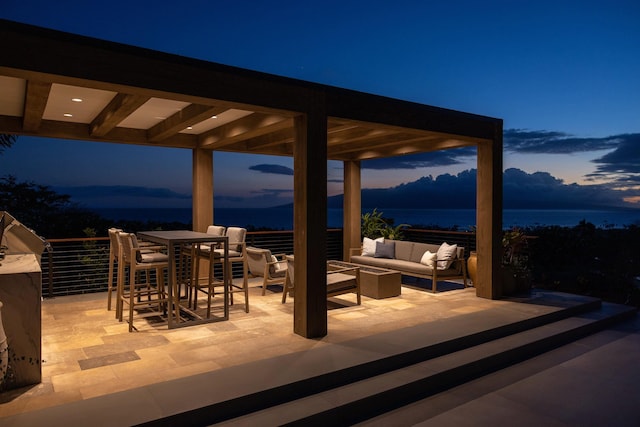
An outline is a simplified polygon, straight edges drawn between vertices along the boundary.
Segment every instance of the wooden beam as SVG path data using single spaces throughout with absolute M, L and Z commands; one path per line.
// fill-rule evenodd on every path
M 229 109 L 225 107 L 214 107 L 203 105 L 191 104 L 151 128 L 147 131 L 149 141 L 156 142 L 163 140 L 178 133 L 188 127 L 201 122 L 214 116 L 222 113 Z
M 328 136 L 328 145 L 330 146 L 369 140 L 390 135 L 397 134 L 397 132 L 383 129 L 367 128 L 350 128 L 342 131 L 330 132 Z
M 55 138 L 89 141 L 106 142 L 152 146 L 159 146 L 155 143 L 148 142 L 145 130 L 128 128 L 116 128 L 107 135 L 103 137 L 91 136 L 89 132 L 89 125 L 78 123 L 44 120 L 43 119 L 38 131 L 27 132 L 22 127 L 22 120 L 18 117 L 0 116 L 0 130 L 4 133 L 12 133 L 29 136 L 45 136 Z M 186 134 L 179 134 L 163 141 L 162 146 L 174 148 L 186 148 L 191 149 L 197 147 L 197 136 Z
M 52 84 L 51 83 L 28 80 L 27 85 L 24 105 L 23 122 L 23 127 L 26 132 L 37 132 L 39 129 L 42 121 L 42 117 L 47 104 Z
M 0 115 L 0 133 L 13 134 L 21 135 L 22 134 L 29 134 L 24 131 L 23 125 L 23 121 L 22 117 Z M 36 135 L 35 132 L 31 132 L 31 134 Z
M 378 157 L 388 157 L 397 155 L 412 154 L 416 152 L 427 152 L 476 145 L 476 142 L 456 139 L 434 134 L 434 135 L 423 137 L 412 137 L 406 138 L 407 135 L 392 135 L 358 143 L 350 143 L 334 147 L 329 147 L 329 157 L 345 156 L 350 158 L 363 160 Z
M 350 127 L 360 129 L 370 129 L 383 130 L 388 131 L 394 133 L 410 133 L 418 136 L 423 135 L 423 136 L 432 134 L 434 132 L 426 130 L 410 128 L 393 125 L 382 123 L 369 122 L 357 120 L 349 119 L 340 119 L 339 122 L 343 128 Z
M 335 143 L 330 145 L 329 149 L 331 154 L 341 154 L 351 152 L 356 152 L 364 150 L 374 150 L 379 147 L 394 146 L 401 145 L 404 143 L 411 143 L 415 141 L 421 141 L 436 138 L 432 135 L 428 136 L 420 135 L 416 135 L 405 133 L 392 133 L 382 130 L 382 131 L 370 133 L 369 135 L 364 134 L 356 138 L 344 141 L 339 144 Z
M 89 125 L 90 135 L 98 137 L 104 136 L 114 129 L 117 125 L 146 102 L 148 101 L 149 97 L 118 93 L 100 113 L 95 118 Z
M 338 122 L 334 120 L 328 124 L 328 135 L 330 136 L 335 133 L 342 132 L 351 129 L 355 129 L 360 128 L 356 125 L 350 123 L 346 124 L 339 122 Z
M 333 87 L 326 91 L 328 115 L 343 121 L 347 119 L 379 125 L 385 125 L 407 129 L 429 131 L 473 137 L 488 140 L 492 138 L 495 119 L 488 117 L 405 101 Z
M 293 128 L 286 128 L 283 129 L 243 141 L 243 143 L 248 151 L 260 151 L 267 148 L 277 146 L 283 144 L 287 144 L 291 145 L 295 137 L 295 133 Z
M 290 118 L 276 115 L 267 115 L 259 113 L 254 113 L 240 119 L 216 128 L 200 135 L 200 147 L 210 149 L 219 149 L 227 145 L 233 144 L 237 142 L 284 129 L 291 128 L 293 124 Z

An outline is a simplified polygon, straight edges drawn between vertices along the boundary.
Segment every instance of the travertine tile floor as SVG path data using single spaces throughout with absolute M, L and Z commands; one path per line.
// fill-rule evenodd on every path
M 292 332 L 293 301 L 282 304 L 280 288 L 275 287 L 262 296 L 259 279 L 251 280 L 250 313 L 245 313 L 239 298 L 231 309 L 229 321 L 169 330 L 166 325 L 140 320 L 135 321 L 138 331 L 129 334 L 127 323 L 116 321 L 113 311 L 106 311 L 106 294 L 89 294 L 44 300 L 42 305 L 43 343 L 42 384 L 0 394 L 0 417 L 108 394 L 211 371 L 256 360 L 318 347 L 427 322 L 500 307 L 509 310 L 515 305 L 523 317 L 530 316 L 527 312 L 541 310 L 538 306 L 476 298 L 474 288 L 459 288 L 435 294 L 403 285 L 401 297 L 378 300 L 363 297 L 361 306 L 355 305 L 355 294 L 344 295 L 330 299 L 328 315 L 328 335 L 321 339 L 305 339 Z

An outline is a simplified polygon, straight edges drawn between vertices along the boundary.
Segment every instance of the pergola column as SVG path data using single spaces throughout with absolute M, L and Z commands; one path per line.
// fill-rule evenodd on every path
M 360 161 L 344 161 L 344 186 L 343 209 L 343 259 L 349 262 L 350 248 L 360 247 L 361 237 L 361 168 Z
M 476 229 L 477 265 L 477 275 L 476 294 L 480 297 L 492 299 L 498 299 L 502 293 L 502 278 L 501 271 L 502 249 L 501 241 L 502 237 L 503 166 L 502 157 L 502 123 L 496 127 L 493 140 L 479 144 L 477 148 L 477 225 Z
M 326 246 L 327 218 L 327 121 L 324 99 L 320 100 L 310 100 L 310 113 L 294 118 L 295 138 L 293 150 L 294 162 L 294 250 L 295 260 L 294 333 L 307 338 L 324 337 L 327 333 Z
M 294 118 L 295 134 L 296 138 L 293 145 L 293 249 L 295 257 L 295 292 L 293 314 L 294 332 L 306 338 L 315 338 L 327 335 L 327 160 L 327 119 L 324 100 L 319 94 L 310 98 L 309 113 Z
M 205 232 L 208 226 L 213 224 L 213 151 L 197 148 L 193 150 L 192 163 L 192 213 L 193 231 Z

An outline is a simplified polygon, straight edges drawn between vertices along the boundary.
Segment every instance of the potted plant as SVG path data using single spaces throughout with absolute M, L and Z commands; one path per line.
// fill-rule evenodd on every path
M 374 208 L 373 212 L 368 212 L 362 215 L 361 232 L 362 236 L 373 239 L 380 237 L 384 237 L 385 239 L 402 240 L 404 237 L 402 230 L 410 225 L 406 224 L 401 224 L 396 226 L 390 225 L 387 221 L 393 224 L 393 219 L 386 220 L 382 217 L 383 213 Z
M 513 228 L 504 232 L 502 240 L 503 255 L 502 262 L 503 294 L 507 295 L 517 293 L 526 292 L 531 289 L 531 272 L 528 264 L 527 237 L 521 229 L 517 228 Z

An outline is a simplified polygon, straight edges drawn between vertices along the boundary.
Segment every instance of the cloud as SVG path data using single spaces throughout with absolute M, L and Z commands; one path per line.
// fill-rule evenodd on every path
M 503 134 L 505 152 L 525 154 L 566 154 L 607 150 L 616 150 L 609 156 L 607 155 L 596 161 L 601 164 L 594 177 L 602 177 L 606 174 L 617 170 L 615 164 L 625 168 L 618 173 L 638 173 L 633 171 L 638 169 L 640 157 L 633 149 L 638 142 L 640 134 L 626 134 L 597 138 L 587 138 L 579 137 L 563 132 L 542 130 L 506 129 Z M 446 166 L 460 164 L 477 154 L 476 147 L 466 147 L 458 149 L 443 150 L 412 155 L 362 161 L 362 169 L 390 170 L 397 169 L 416 169 L 429 167 Z M 625 165 L 623 160 L 632 162 Z M 614 153 L 620 151 L 619 157 Z M 633 179 L 628 175 L 625 179 Z
M 291 176 L 295 175 L 293 169 L 286 166 L 274 164 L 260 164 L 258 165 L 250 166 L 249 169 L 264 173 L 271 174 L 287 175 Z
M 363 161 L 361 164 L 362 169 L 374 169 L 378 170 L 399 169 L 415 169 L 427 167 L 448 166 L 462 163 L 461 158 L 464 158 L 477 155 L 475 147 L 465 147 L 463 148 L 453 149 L 422 153 L 411 155 L 377 159 Z
M 53 190 L 60 194 L 68 194 L 73 202 L 90 207 L 135 207 L 139 206 L 150 207 L 187 207 L 191 206 L 192 194 L 185 193 L 181 193 L 168 189 L 162 188 L 135 186 L 105 186 L 94 185 L 90 186 L 79 186 L 53 187 Z
M 597 171 L 588 177 L 594 178 L 603 178 L 606 174 L 617 173 L 635 174 L 640 168 L 640 157 L 635 146 L 640 142 L 640 134 L 628 134 L 616 135 L 600 138 L 587 138 L 577 137 L 567 133 L 556 131 L 540 130 L 506 129 L 503 134 L 504 138 L 504 151 L 523 154 L 566 154 L 606 150 L 614 150 L 614 152 L 594 161 L 599 164 Z M 362 169 L 382 170 L 415 169 L 432 167 L 449 166 L 460 164 L 477 155 L 476 147 L 465 147 L 453 149 L 362 161 Z M 285 166 L 272 164 L 260 164 L 248 168 L 263 173 L 293 175 L 293 169 Z M 638 178 L 631 175 L 625 175 L 624 180 L 638 182 Z
M 221 195 L 217 196 L 218 195 L 214 196 L 214 204 L 216 205 L 219 203 L 238 203 L 242 202 L 247 198 L 236 196 Z
M 168 198 L 191 199 L 191 194 L 179 193 L 169 189 L 163 188 L 144 187 L 138 186 L 80 186 L 58 187 L 54 188 L 57 192 L 70 195 L 73 197 L 108 197 L 112 196 L 127 197 L 149 197 Z
M 214 195 L 214 206 L 220 208 L 266 208 L 284 205 L 292 203 L 293 199 L 293 189 L 263 189 L 254 191 L 242 195 L 232 195 L 218 194 Z
M 503 190 L 504 208 L 511 209 L 601 209 L 639 206 L 630 202 L 640 197 L 640 190 L 617 190 L 606 184 L 588 185 L 568 184 L 546 172 L 538 172 L 530 174 L 519 169 L 511 168 L 504 172 Z M 412 182 L 385 189 L 362 189 L 362 208 L 434 208 L 451 209 L 462 208 L 471 209 L 476 207 L 476 183 L 477 171 L 471 168 L 456 175 L 444 174 L 437 177 L 426 176 Z M 342 195 L 331 198 L 330 207 L 342 207 Z
M 530 153 L 566 154 L 607 150 L 609 152 L 591 161 L 597 165 L 595 172 L 585 175 L 586 180 L 594 181 L 601 180 L 620 187 L 640 184 L 640 134 L 622 134 L 599 138 L 579 138 L 562 132 L 542 131 L 529 131 L 517 129 L 504 130 L 504 152 Z
M 539 131 L 531 131 L 519 129 L 506 129 L 503 133 L 505 151 L 521 153 L 533 153 L 564 154 L 612 149 L 616 148 L 620 144 L 625 135 L 612 136 L 603 138 L 582 138 L 561 132 L 541 130 Z
M 504 151 L 523 154 L 566 154 L 607 150 L 624 150 L 627 145 L 638 143 L 639 134 L 626 134 L 597 138 L 587 138 L 579 137 L 563 132 L 543 130 L 505 129 L 503 134 L 504 140 Z M 423 153 L 412 155 L 362 161 L 362 169 L 392 170 L 397 169 L 413 169 L 461 164 L 470 157 L 476 156 L 477 152 L 475 147 L 466 147 L 462 148 Z M 610 171 L 613 163 L 621 164 L 613 155 L 603 157 L 598 176 L 602 176 Z M 638 165 L 637 161 L 640 157 L 637 153 L 631 153 L 632 149 L 626 149 L 627 154 L 632 154 L 637 163 L 629 164 L 630 170 L 624 170 L 629 173 Z
M 597 166 L 596 171 L 588 176 L 590 178 L 613 178 L 613 182 L 619 185 L 636 185 L 640 183 L 640 134 L 627 134 L 618 136 L 620 141 L 617 147 L 612 151 L 593 161 Z
M 521 209 L 596 209 L 616 207 L 629 207 L 634 205 L 625 202 L 623 198 L 638 195 L 638 192 L 628 191 L 617 191 L 607 184 L 591 185 L 566 184 L 561 180 L 546 172 L 537 172 L 529 174 L 519 169 L 512 168 L 505 170 L 503 179 L 504 197 L 504 208 Z
M 262 190 L 252 191 L 252 194 L 255 194 L 259 196 L 276 197 L 281 197 L 284 193 L 284 195 L 288 195 L 293 193 L 293 189 L 260 189 Z

